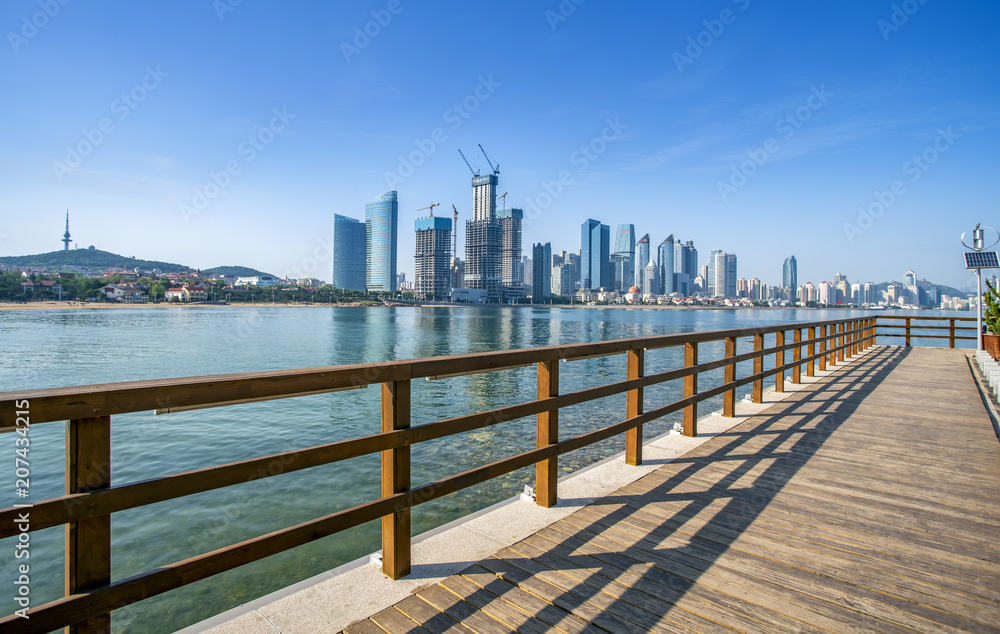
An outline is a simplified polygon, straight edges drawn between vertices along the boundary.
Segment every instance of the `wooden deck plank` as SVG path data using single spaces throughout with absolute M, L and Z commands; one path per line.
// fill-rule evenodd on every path
M 426 589 L 348 631 L 557 631 L 574 632 L 609 631 L 1000 632 L 1000 446 L 961 351 L 883 347 L 874 350 L 669 463 L 453 577 Z

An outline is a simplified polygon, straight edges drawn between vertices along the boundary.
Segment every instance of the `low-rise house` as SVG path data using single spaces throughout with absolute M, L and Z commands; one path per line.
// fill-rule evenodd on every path
M 279 280 L 273 276 L 267 275 L 261 276 L 253 276 L 239 277 L 236 282 L 236 286 L 246 286 L 267 287 L 279 285 Z
M 33 281 L 29 280 L 21 284 L 25 294 L 36 294 L 40 291 L 48 291 L 60 298 L 63 291 L 62 285 L 57 280 L 39 280 Z
M 165 300 L 169 302 L 194 302 L 207 300 L 207 292 L 202 286 L 187 286 L 180 287 L 173 287 L 168 289 L 165 294 Z
M 124 285 L 120 284 L 109 284 L 97 290 L 103 293 L 106 299 L 120 303 L 134 304 L 137 303 L 147 303 L 148 298 L 143 288 L 129 284 Z

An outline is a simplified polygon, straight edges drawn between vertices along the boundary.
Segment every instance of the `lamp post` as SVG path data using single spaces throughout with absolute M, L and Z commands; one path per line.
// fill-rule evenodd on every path
M 965 253 L 966 268 L 976 272 L 977 282 L 977 350 L 983 350 L 983 327 L 982 323 L 983 313 L 982 268 L 1000 268 L 996 252 L 989 252 L 984 250 L 1000 242 L 1000 233 L 995 229 L 983 227 L 978 223 L 972 231 L 972 245 L 966 244 L 966 233 L 962 233 L 961 240 L 962 244 L 973 251 Z M 997 236 L 990 245 L 986 246 L 986 228 Z

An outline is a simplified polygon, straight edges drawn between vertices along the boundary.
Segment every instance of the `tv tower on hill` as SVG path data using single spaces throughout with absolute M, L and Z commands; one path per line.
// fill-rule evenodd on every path
M 64 235 L 62 241 L 64 244 L 64 251 L 68 251 L 70 247 L 70 242 L 69 219 L 69 213 L 67 208 L 66 217 L 66 227 Z

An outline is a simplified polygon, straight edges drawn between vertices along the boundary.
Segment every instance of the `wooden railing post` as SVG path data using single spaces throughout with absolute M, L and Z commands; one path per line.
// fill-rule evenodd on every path
M 763 403 L 763 378 L 759 377 L 753 381 L 752 388 L 752 403 Z M 764 348 L 764 334 L 758 334 L 754 336 L 754 352 L 762 352 Z M 763 356 L 754 357 L 753 366 L 753 371 L 756 376 L 763 372 Z
M 693 437 L 697 436 L 697 403 L 684 407 L 683 422 L 683 436 Z M 685 367 L 689 368 L 698 364 L 698 342 L 685 343 Z M 696 395 L 698 390 L 698 375 L 696 373 L 684 377 L 684 397 L 688 398 Z
M 795 364 L 792 370 L 792 384 L 801 384 L 801 345 L 796 345 L 793 349 L 793 362 Z M 793 332 L 793 344 L 801 344 L 802 336 L 802 328 L 795 328 Z
M 819 371 L 826 371 L 827 367 L 827 354 L 826 356 L 827 344 L 826 338 L 827 329 L 827 325 L 821 325 L 818 329 L 820 339 L 818 352 L 821 355 L 818 360 L 818 367 Z
M 955 321 L 957 321 L 954 318 L 950 319 L 949 334 L 949 348 L 955 348 L 955 340 L 956 334 Z
M 909 347 L 911 344 L 911 318 L 906 316 L 905 321 L 905 346 Z
M 736 393 L 734 388 L 723 393 L 723 417 L 735 417 L 735 401 Z M 727 337 L 725 340 L 725 357 L 730 358 L 736 356 L 737 346 L 737 341 L 736 337 Z M 730 383 L 736 380 L 736 368 L 735 364 L 725 365 L 724 374 L 724 383 Z
M 852 356 L 857 356 L 859 350 L 858 346 L 859 334 L 859 322 L 855 320 L 851 322 L 851 328 L 853 332 L 851 338 L 851 352 Z
M 65 595 L 69 596 L 90 591 L 111 583 L 111 515 L 104 515 L 65 525 Z M 111 445 L 110 416 L 68 420 L 66 428 L 66 495 L 109 488 L 111 483 Z M 66 631 L 74 634 L 107 633 L 111 632 L 110 613 L 105 613 L 68 627 Z
M 536 504 L 546 508 L 554 506 L 557 501 L 558 458 L 554 457 L 536 463 Z M 558 396 L 559 359 L 537 363 L 537 393 L 539 400 Z M 558 441 L 558 408 L 537 414 L 536 423 L 536 446 L 540 448 L 554 444 Z
M 775 390 L 778 394 L 784 392 L 785 371 L 780 371 L 775 376 Z M 785 354 L 784 350 L 779 350 L 776 354 L 776 359 L 775 363 L 777 368 L 785 364 Z M 776 334 L 776 347 L 781 347 L 785 345 L 785 331 L 778 331 Z
M 382 517 L 382 569 L 384 574 L 394 580 L 410 574 L 411 568 L 410 543 L 410 505 L 404 504 L 397 507 L 393 513 Z M 381 383 L 381 432 L 410 428 L 410 380 L 401 380 Z M 410 446 L 407 446 L 381 451 L 381 493 L 384 498 L 410 489 Z
M 837 359 L 839 363 L 843 363 L 845 360 L 845 351 L 843 347 L 845 343 L 845 323 L 840 323 L 837 327 L 838 338 L 836 339 L 838 348 L 837 353 Z
M 626 464 L 636 466 L 642 464 L 643 429 L 641 425 L 626 432 Z M 629 350 L 627 354 L 627 380 L 637 379 L 644 376 L 644 348 Z M 637 388 L 627 393 L 626 402 L 626 418 L 631 419 L 637 417 L 643 413 L 643 388 Z
M 807 356 L 812 358 L 815 353 L 815 338 L 816 328 L 811 326 L 808 330 L 808 337 Z M 807 377 L 815 377 L 815 360 L 811 358 L 806 362 L 806 373 Z

